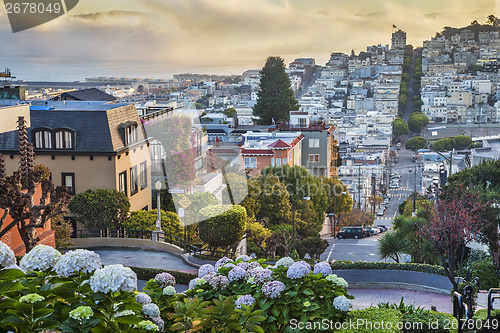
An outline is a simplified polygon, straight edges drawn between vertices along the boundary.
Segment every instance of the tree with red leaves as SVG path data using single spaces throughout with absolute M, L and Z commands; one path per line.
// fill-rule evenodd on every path
M 471 242 L 479 231 L 482 223 L 484 210 L 487 204 L 482 204 L 479 198 L 479 192 L 464 187 L 460 185 L 452 189 L 448 188 L 443 191 L 437 204 L 434 208 L 428 223 L 421 228 L 421 235 L 435 245 L 441 257 L 442 265 L 448 277 L 453 285 L 454 290 L 458 292 L 458 283 L 455 279 L 457 268 L 457 250 L 461 247 Z
M 46 223 L 52 218 L 64 213 L 71 197 L 68 193 L 65 186 L 55 186 L 49 178 L 48 168 L 34 164 L 33 144 L 28 143 L 24 117 L 19 117 L 18 122 L 20 170 L 10 177 L 5 175 L 5 159 L 0 153 L 0 208 L 4 209 L 4 213 L 0 218 L 0 238 L 16 226 L 23 241 L 27 254 L 40 240 L 36 235 L 36 229 L 44 228 Z M 41 193 L 39 201 L 35 202 L 35 193 L 41 186 Z M 10 223 L 4 225 L 9 214 L 12 219 Z

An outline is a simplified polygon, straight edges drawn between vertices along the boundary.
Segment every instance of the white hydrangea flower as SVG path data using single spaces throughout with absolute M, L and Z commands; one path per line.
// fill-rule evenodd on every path
M 100 260 L 100 256 L 95 252 L 82 249 L 75 250 L 69 251 L 62 256 L 59 260 L 55 266 L 54 270 L 60 275 L 67 277 L 81 273 L 89 273 L 93 272 L 98 269 L 102 268 L 102 264 Z
M 137 289 L 137 276 L 131 269 L 120 264 L 113 265 L 109 265 L 95 271 L 90 280 L 91 289 L 95 292 L 101 292 L 106 293 L 120 291 L 133 291 Z
M 207 282 L 205 279 L 201 278 L 194 278 L 196 279 L 192 279 L 189 283 L 189 289 L 194 289 L 194 288 Z
M 136 296 L 136 302 L 142 305 L 144 305 L 148 304 L 152 302 L 151 297 L 145 293 L 141 292 L 139 292 Z
M 229 281 L 234 281 L 238 280 L 243 279 L 245 278 L 247 273 L 243 268 L 239 267 L 235 267 L 231 269 L 232 270 L 228 273 L 228 277 Z
M 16 261 L 14 251 L 9 248 L 6 244 L 0 241 L 0 268 L 10 268 L 16 265 Z
M 236 259 L 236 261 L 240 260 L 245 261 L 249 261 L 252 259 L 247 255 L 239 255 Z
M 288 267 L 294 264 L 294 260 L 292 258 L 288 257 L 284 257 L 282 258 L 276 262 L 275 266 L 277 267 L 284 266 L 284 267 Z
M 153 303 L 151 303 L 143 306 L 142 311 L 143 313 L 151 318 L 157 317 L 160 316 L 160 311 L 159 306 Z
M 24 296 L 20 297 L 19 302 L 24 303 L 29 303 L 33 304 L 37 302 L 44 301 L 45 299 L 44 297 L 38 294 L 34 293 L 30 294 L 28 294 Z
M 163 294 L 164 295 L 171 296 L 177 293 L 176 292 L 176 291 L 174 287 L 172 286 L 168 286 L 164 288 L 162 292 Z
M 22 258 L 20 262 L 20 266 L 23 270 L 27 272 L 34 271 L 43 271 L 51 269 L 55 266 L 57 262 L 61 257 L 61 253 L 55 249 L 49 246 L 43 245 L 37 245 L 28 253 Z
M 152 322 L 148 320 L 143 320 L 145 321 L 140 321 L 137 326 L 137 328 L 146 330 L 151 331 L 158 331 L 158 326 Z
M 232 261 L 230 258 L 226 257 L 224 257 L 220 258 L 217 262 L 216 261 L 215 268 L 219 269 L 217 268 L 221 267 L 225 267 L 226 264 Z
M 346 280 L 340 277 L 339 277 L 335 274 L 331 274 L 326 277 L 326 280 L 334 283 L 346 289 L 348 288 L 348 284 Z
M 93 310 L 88 306 L 79 306 L 79 307 L 73 310 L 69 313 L 69 317 L 70 317 L 76 320 L 80 320 L 90 319 L 94 314 Z
M 345 312 L 349 311 L 351 304 L 350 300 L 344 296 L 337 296 L 333 301 L 333 306 L 338 310 Z

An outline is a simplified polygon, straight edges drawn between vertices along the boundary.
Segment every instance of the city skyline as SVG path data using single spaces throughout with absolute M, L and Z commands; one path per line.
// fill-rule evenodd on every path
M 25 69 L 48 64 L 47 71 L 52 72 L 66 65 L 83 74 L 88 67 L 89 76 L 99 71 L 134 76 L 141 72 L 168 75 L 186 71 L 216 74 L 241 74 L 244 70 L 261 68 L 267 56 L 279 55 L 289 62 L 298 57 L 313 57 L 319 65 L 325 64 L 331 52 L 360 52 L 370 45 L 389 44 L 394 25 L 406 31 L 408 43 L 418 46 L 446 26 L 462 27 L 474 20 L 484 22 L 488 14 L 496 14 L 495 0 L 477 0 L 472 8 L 470 1 L 404 1 L 400 0 L 380 1 L 340 1 L 254 0 L 210 2 L 206 0 L 166 1 L 147 0 L 139 2 L 128 0 L 112 1 L 82 0 L 69 14 L 36 28 L 15 34 L 11 32 L 5 10 L 0 10 L 0 41 L 9 47 L 3 49 L 1 68 L 9 66 L 20 79 L 30 79 Z

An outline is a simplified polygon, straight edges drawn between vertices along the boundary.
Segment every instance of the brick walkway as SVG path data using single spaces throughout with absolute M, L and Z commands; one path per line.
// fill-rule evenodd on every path
M 397 289 L 349 289 L 348 293 L 355 297 L 352 301 L 353 307 L 355 309 L 368 308 L 366 307 L 375 306 L 379 303 L 386 302 L 399 304 L 402 296 L 404 304 L 411 304 L 431 310 L 431 306 L 435 306 L 439 312 L 452 313 L 453 309 L 452 299 L 449 295 L 439 294 L 428 292 L 416 291 Z

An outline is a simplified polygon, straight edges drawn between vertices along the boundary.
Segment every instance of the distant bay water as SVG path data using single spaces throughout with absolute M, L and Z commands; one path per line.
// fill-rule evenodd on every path
M 139 64 L 128 62 L 92 62 L 84 60 L 78 60 L 63 62 L 54 61 L 45 59 L 17 59 L 9 58 L 5 59 L 0 58 L 0 73 L 6 68 L 10 69 L 12 74 L 17 80 L 34 81 L 43 81 L 64 82 L 83 81 L 87 78 L 92 77 L 117 77 L 165 79 L 171 79 L 174 74 L 187 73 L 214 74 L 240 74 L 250 68 L 245 68 L 241 66 L 213 67 L 207 66 L 188 65 L 172 67 L 164 64 L 143 63 Z

